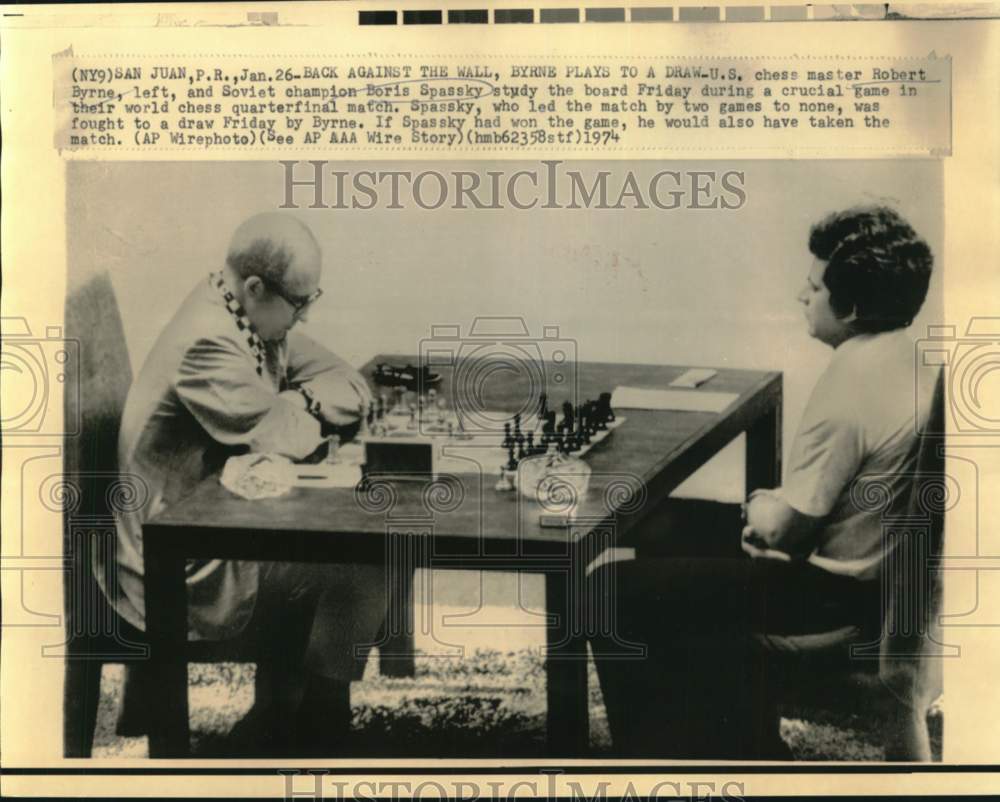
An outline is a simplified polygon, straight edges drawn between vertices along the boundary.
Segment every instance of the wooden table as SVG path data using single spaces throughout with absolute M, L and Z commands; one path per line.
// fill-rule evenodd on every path
M 538 572 L 545 576 L 547 616 L 547 736 L 550 755 L 563 758 L 585 756 L 588 742 L 587 651 L 578 602 L 588 563 L 619 538 L 659 499 L 666 496 L 735 437 L 746 432 L 746 490 L 780 483 L 782 386 L 781 373 L 722 369 L 701 389 L 736 393 L 739 397 L 722 413 L 619 410 L 628 419 L 585 457 L 593 471 L 590 487 L 570 527 L 541 527 L 537 502 L 494 490 L 500 451 L 487 459 L 492 469 L 483 475 L 443 476 L 432 482 L 374 482 L 366 493 L 348 489 L 296 489 L 281 498 L 250 502 L 228 493 L 213 475 L 187 497 L 144 524 L 147 629 L 158 690 L 150 739 L 150 757 L 180 757 L 188 754 L 185 560 L 192 557 L 269 561 L 380 562 L 399 577 L 415 567 Z M 620 385 L 663 387 L 686 369 L 677 367 L 579 362 L 576 371 L 580 401 Z M 537 390 L 529 377 L 507 373 L 486 379 L 482 395 L 488 408 L 517 412 Z M 368 377 L 375 362 L 417 363 L 414 356 L 384 354 L 361 369 Z M 567 396 L 564 388 L 547 387 L 553 409 Z M 453 373 L 445 368 L 441 391 L 448 396 Z M 545 377 L 554 375 L 557 366 L 546 364 Z

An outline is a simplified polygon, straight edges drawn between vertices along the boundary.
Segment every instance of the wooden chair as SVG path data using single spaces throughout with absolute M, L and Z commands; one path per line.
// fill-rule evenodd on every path
M 148 733 L 145 711 L 152 692 L 143 668 L 150 654 L 145 635 L 118 616 L 94 577 L 100 570 L 105 587 L 112 596 L 118 592 L 113 549 L 116 543 L 115 513 L 143 496 L 139 478 L 118 475 L 117 444 L 121 418 L 132 376 L 122 323 L 111 282 L 106 274 L 98 274 L 67 294 L 65 336 L 80 342 L 79 393 L 66 393 L 66 415 L 81 414 L 79 434 L 67 437 L 64 446 L 64 483 L 68 489 L 64 517 L 64 551 L 69 566 L 64 583 L 65 615 L 67 638 L 65 645 L 64 748 L 65 757 L 90 757 L 99 704 L 102 667 L 108 662 L 126 665 L 126 678 L 118 734 L 136 736 Z M 282 680 L 279 671 L 260 660 L 257 645 L 249 635 L 230 641 L 193 641 L 188 644 L 188 662 L 253 662 L 257 664 L 255 693 L 258 701 L 274 691 Z M 411 632 L 389 637 L 381 665 L 383 673 L 399 676 L 413 675 Z M 401 589 L 405 613 L 412 621 L 412 605 L 404 604 L 413 592 L 411 582 Z

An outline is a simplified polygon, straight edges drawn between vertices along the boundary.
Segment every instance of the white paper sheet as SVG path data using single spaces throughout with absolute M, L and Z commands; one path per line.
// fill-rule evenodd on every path
M 635 409 L 689 411 L 695 411 L 719 413 L 726 409 L 739 396 L 734 393 L 712 392 L 697 390 L 669 390 L 620 386 L 614 390 L 611 403 L 613 408 L 618 409 L 630 408 Z

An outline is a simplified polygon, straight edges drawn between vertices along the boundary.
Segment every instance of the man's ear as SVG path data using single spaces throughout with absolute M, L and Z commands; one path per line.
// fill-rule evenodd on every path
M 244 282 L 244 290 L 248 297 L 251 297 L 255 299 L 260 299 L 265 290 L 265 286 L 262 280 L 257 276 L 249 276 Z
M 852 309 L 850 313 L 843 317 L 839 318 L 840 322 L 846 324 L 850 324 L 856 322 L 858 318 L 857 311 L 857 306 L 855 305 Z

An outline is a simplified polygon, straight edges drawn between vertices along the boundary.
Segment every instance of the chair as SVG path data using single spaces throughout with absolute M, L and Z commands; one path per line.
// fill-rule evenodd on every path
M 79 435 L 67 437 L 64 444 L 64 481 L 69 502 L 64 509 L 64 550 L 68 567 L 64 581 L 64 608 L 66 625 L 64 707 L 64 756 L 90 757 L 99 704 L 101 672 L 105 662 L 126 665 L 126 678 L 118 734 L 138 736 L 148 733 L 146 714 L 150 694 L 155 693 L 142 669 L 150 654 L 145 635 L 118 616 L 94 576 L 99 571 L 110 594 L 118 593 L 113 553 L 116 541 L 115 511 L 136 497 L 137 489 L 118 473 L 117 445 L 120 422 L 132 376 L 122 323 L 111 282 L 106 274 L 96 274 L 68 293 L 66 304 L 65 335 L 80 342 L 79 394 L 65 393 L 65 415 L 80 415 Z M 262 661 L 252 637 L 245 636 L 229 641 L 193 641 L 188 644 L 188 662 L 257 662 L 255 694 L 258 700 L 275 691 L 283 680 L 280 670 Z M 412 623 L 408 632 L 387 637 L 380 664 L 382 673 L 395 676 L 413 676 Z M 399 589 L 404 617 L 412 622 L 412 580 Z
M 942 659 L 950 650 L 938 641 L 941 592 L 940 572 L 932 568 L 943 552 L 944 509 L 948 501 L 944 471 L 944 400 L 943 377 L 938 378 L 927 427 L 917 440 L 917 461 L 908 497 L 893 504 L 889 494 L 872 493 L 868 499 L 882 516 L 885 550 L 881 580 L 881 627 L 876 619 L 873 632 L 854 626 L 794 635 L 760 633 L 753 635 L 749 653 L 753 658 L 754 716 L 806 711 L 856 712 L 881 724 L 886 760 L 926 761 L 931 759 L 927 715 L 941 688 Z M 700 500 L 665 498 L 632 535 L 642 557 L 721 556 L 732 552 L 731 536 L 741 516 L 737 505 Z M 627 708 L 630 700 L 614 700 L 608 707 L 609 719 L 614 712 L 620 731 L 628 733 L 632 725 Z M 760 718 L 758 743 L 764 743 L 776 722 Z M 648 733 L 642 733 L 625 749 L 647 748 Z M 612 659 L 604 663 L 605 672 L 622 671 Z M 765 686 L 773 695 L 765 700 L 759 696 Z M 721 538 L 705 537 L 720 532 Z
M 90 757 L 99 703 L 101 674 L 104 663 L 120 663 L 133 670 L 128 681 L 120 726 L 133 735 L 146 731 L 142 715 L 148 690 L 144 685 L 141 669 L 150 652 L 144 634 L 119 617 L 94 578 L 98 569 L 110 594 L 117 593 L 113 555 L 116 539 L 114 511 L 134 499 L 135 487 L 118 474 L 117 445 L 121 416 L 132 377 L 122 324 L 110 279 L 103 273 L 90 278 L 68 294 L 65 315 L 65 334 L 80 343 L 79 394 L 67 387 L 64 414 L 80 414 L 79 434 L 67 437 L 64 444 L 64 481 L 69 501 L 64 508 L 64 551 L 68 568 L 64 581 L 64 609 L 66 622 L 64 708 L 64 756 L 69 757 Z M 238 640 L 222 642 L 194 642 L 188 645 L 191 662 L 255 661 L 254 644 Z M 257 693 L 266 693 L 270 676 L 266 669 L 259 672 Z
M 874 499 L 883 515 L 883 537 L 886 549 L 881 578 L 883 603 L 882 628 L 875 640 L 867 639 L 858 626 L 797 636 L 759 635 L 758 642 L 784 672 L 780 702 L 784 709 L 857 710 L 881 723 L 886 760 L 929 761 L 931 756 L 927 719 L 930 708 L 942 691 L 942 659 L 949 651 L 938 639 L 941 596 L 941 573 L 932 569 L 933 561 L 943 555 L 944 513 L 947 498 L 944 469 L 945 416 L 943 375 L 938 378 L 927 428 L 919 438 L 916 470 L 908 501 L 902 510 L 891 509 L 885 497 Z

